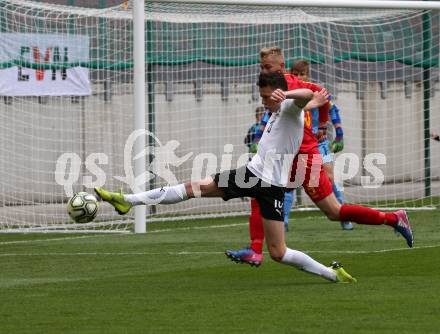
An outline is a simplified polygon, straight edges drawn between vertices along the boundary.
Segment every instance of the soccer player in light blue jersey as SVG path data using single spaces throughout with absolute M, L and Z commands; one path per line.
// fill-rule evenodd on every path
M 333 164 L 334 159 L 333 154 L 342 151 L 344 146 L 343 131 L 339 114 L 339 110 L 334 102 L 333 98 L 331 98 L 331 106 L 329 112 L 332 123 L 335 129 L 335 138 L 331 145 L 326 135 L 317 141 L 319 142 L 318 147 L 323 159 L 323 166 L 332 184 L 334 193 L 336 197 L 341 204 L 345 202 L 343 194 L 334 181 Z M 291 66 L 291 73 L 304 81 L 310 81 L 309 75 L 310 71 L 310 67 L 308 62 L 304 60 L 298 60 Z M 314 134 L 318 134 L 319 129 L 326 132 L 327 128 L 319 128 L 319 119 L 318 121 L 319 114 L 317 108 L 312 111 L 312 129 Z M 353 230 L 353 225 L 349 222 L 341 222 L 342 229 L 347 230 Z
M 261 124 L 262 118 L 265 114 L 265 110 L 263 106 L 260 106 L 255 109 L 255 123 L 249 128 L 245 138 L 244 140 L 244 144 L 248 147 L 250 155 L 256 153 L 256 145 L 258 141 L 261 136 L 261 130 L 259 130 Z M 257 133 L 259 137 L 257 139 Z

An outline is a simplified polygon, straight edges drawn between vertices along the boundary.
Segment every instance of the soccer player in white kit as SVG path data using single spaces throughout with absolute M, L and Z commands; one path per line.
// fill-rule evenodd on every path
M 260 206 L 263 219 L 267 246 L 271 258 L 276 261 L 322 277 L 330 281 L 347 283 L 357 281 L 336 263 L 328 267 L 316 261 L 301 251 L 291 249 L 286 246 L 284 237 L 283 206 L 285 188 L 289 182 L 291 166 L 303 139 L 304 117 L 303 107 L 312 108 L 320 106 L 327 102 L 328 94 L 325 90 L 313 93 L 310 89 L 300 89 L 287 91 L 287 83 L 283 74 L 276 73 L 260 74 L 258 83 L 263 105 L 273 113 L 259 142 L 257 153 L 247 165 L 237 169 L 224 171 L 206 179 L 172 186 L 154 189 L 146 192 L 128 195 L 106 191 L 101 188 L 94 188 L 99 197 L 113 205 L 120 214 L 126 214 L 133 205 L 143 205 L 172 204 L 196 197 L 220 197 L 226 200 L 241 197 L 255 197 Z

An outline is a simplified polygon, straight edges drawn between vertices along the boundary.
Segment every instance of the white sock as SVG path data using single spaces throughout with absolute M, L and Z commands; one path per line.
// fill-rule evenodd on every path
M 145 204 L 149 205 L 164 204 L 172 204 L 187 200 L 188 196 L 186 192 L 184 184 L 178 184 L 180 185 L 161 187 L 163 188 L 158 188 L 148 191 L 135 194 L 128 195 L 124 195 L 125 200 L 133 205 L 141 205 Z
M 285 253 L 281 261 L 282 263 L 296 267 L 298 269 L 317 275 L 321 276 L 331 281 L 336 281 L 336 275 L 333 270 L 316 261 L 309 256 L 302 252 L 288 248 L 287 248 Z

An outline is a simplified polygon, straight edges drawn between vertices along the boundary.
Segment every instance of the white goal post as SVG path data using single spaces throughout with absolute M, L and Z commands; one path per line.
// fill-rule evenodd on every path
M 134 97 L 134 130 L 141 130 L 145 132 L 145 110 L 145 93 L 146 89 L 145 63 L 144 59 L 145 53 L 145 21 L 144 17 L 145 5 L 143 0 L 133 0 L 133 52 L 134 74 L 133 83 L 134 87 L 133 99 Z M 146 233 L 146 206 L 138 206 L 134 208 L 134 233 Z M 134 163 L 134 176 L 143 175 L 147 171 L 145 159 L 137 159 Z M 133 147 L 133 153 L 135 157 L 143 151 L 146 143 L 145 136 L 140 136 L 136 141 Z M 142 179 L 139 191 L 145 191 L 146 189 L 144 180 Z
M 56 5 L 24 0 L 2 0 L 0 4 L 0 77 L 0 232 L 115 232 L 126 231 L 145 232 L 145 222 L 245 214 L 249 212 L 249 200 L 196 199 L 171 206 L 141 207 L 128 216 L 119 216 L 107 205 L 103 204 L 95 222 L 75 225 L 67 216 L 66 203 L 71 193 L 79 191 L 93 192 L 93 185 L 130 192 L 136 176 L 140 187 L 149 188 L 190 179 L 193 175 L 211 174 L 224 167 L 236 167 L 248 150 L 242 141 L 254 120 L 254 111 L 260 104 L 255 82 L 259 71 L 258 52 L 260 48 L 275 45 L 282 47 L 288 68 L 295 60 L 303 59 L 311 63 L 311 78 L 330 90 L 341 113 L 345 144 L 344 151 L 336 156 L 347 200 L 384 208 L 434 208 L 440 204 L 440 144 L 430 139 L 430 133 L 440 132 L 439 81 L 440 3 L 433 1 L 264 1 L 145 1 L 135 0 L 119 6 L 103 9 L 95 9 Z M 296 208 L 301 209 L 313 207 L 305 196 L 300 196 Z

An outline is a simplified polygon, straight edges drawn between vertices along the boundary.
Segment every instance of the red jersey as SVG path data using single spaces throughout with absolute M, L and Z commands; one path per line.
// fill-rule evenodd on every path
M 299 79 L 294 75 L 293 74 L 285 73 L 284 75 L 288 85 L 288 90 L 292 90 L 302 88 L 306 88 L 311 90 L 314 92 L 322 90 L 322 89 L 323 88 L 316 84 L 310 82 L 306 82 Z M 326 124 L 327 124 L 329 115 L 330 106 L 330 102 L 328 100 L 327 103 L 320 107 L 319 108 L 319 123 Z
M 312 124 L 311 113 L 308 111 L 304 111 L 304 135 L 303 140 L 298 153 L 308 153 L 319 145 L 316 138 L 312 131 Z M 284 75 L 286 79 L 288 86 L 288 90 L 292 90 L 302 88 L 307 88 L 313 91 L 320 91 L 322 88 L 316 84 L 303 81 L 299 79 L 295 76 L 291 74 L 285 73 Z M 320 123 L 327 123 L 328 119 L 330 103 L 329 102 L 319 108 L 319 119 Z
M 317 139 L 312 130 L 312 123 L 311 112 L 309 111 L 305 111 L 304 114 L 304 131 L 303 140 L 299 149 L 298 155 L 299 154 L 304 153 L 308 153 L 313 150 L 313 149 L 318 147 L 318 143 Z

